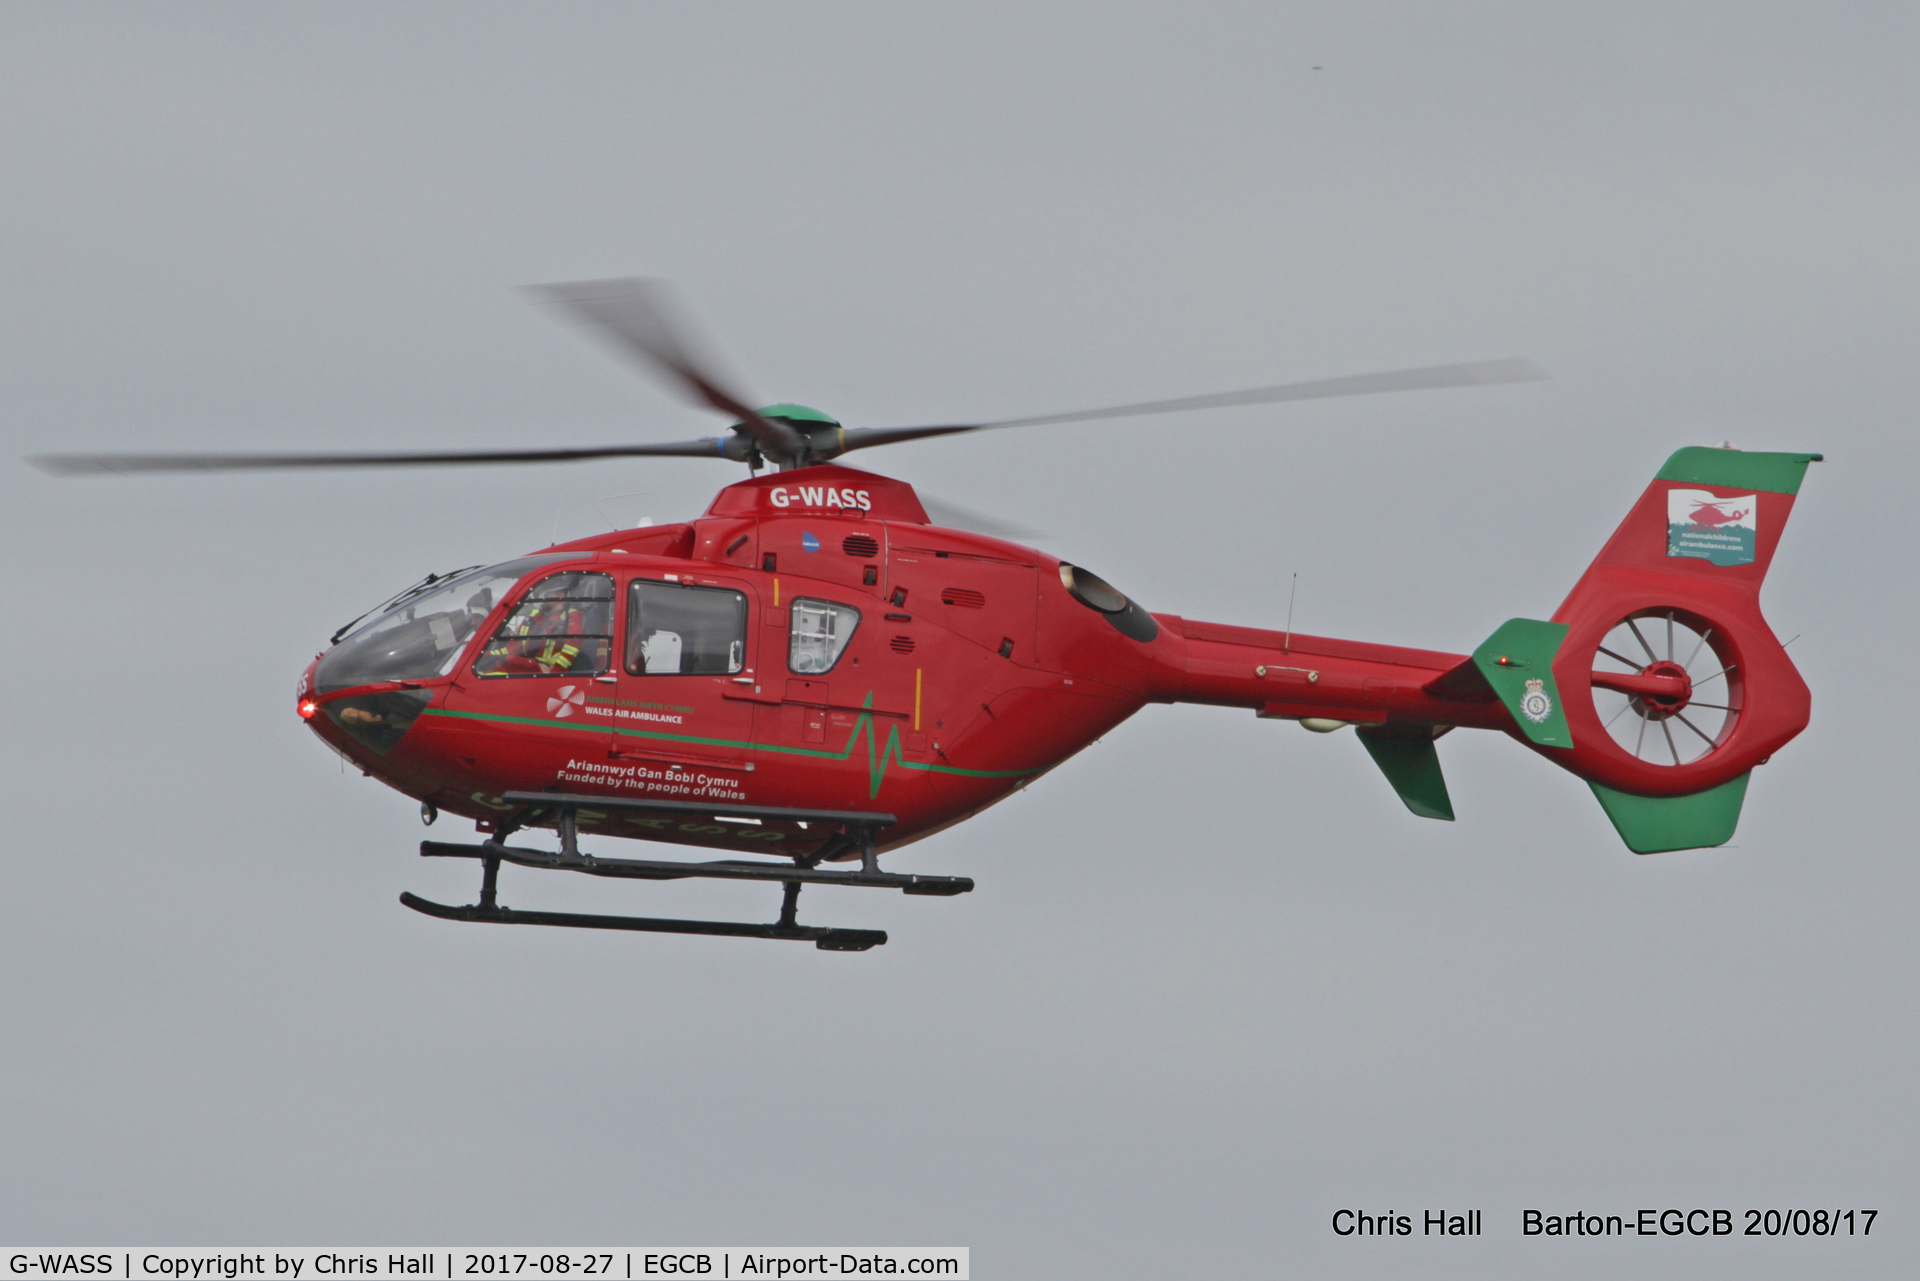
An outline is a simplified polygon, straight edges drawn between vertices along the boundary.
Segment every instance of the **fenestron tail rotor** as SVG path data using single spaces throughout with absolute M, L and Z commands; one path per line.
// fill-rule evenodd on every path
M 1392 392 L 1537 381 L 1549 376 L 1536 363 L 1520 358 L 1425 367 L 1288 383 L 1247 390 L 1003 420 L 884 428 L 846 428 L 818 411 L 787 404 L 756 408 L 725 378 L 662 282 L 633 278 L 536 286 L 527 291 L 591 331 L 695 405 L 733 418 L 728 435 L 665 443 L 504 450 L 289 453 L 56 453 L 30 457 L 31 464 L 55 476 L 120 475 L 238 470 L 572 462 L 629 457 L 719 457 L 757 467 L 769 461 L 784 469 L 826 462 L 853 450 L 954 434 Z
M 1626 617 L 1609 630 L 1597 649 L 1591 682 L 1596 713 L 1617 744 L 1637 759 L 1658 767 L 1691 764 L 1713 754 L 1730 736 L 1743 709 L 1745 681 L 1724 635 L 1700 617 L 1682 608 L 1648 608 Z

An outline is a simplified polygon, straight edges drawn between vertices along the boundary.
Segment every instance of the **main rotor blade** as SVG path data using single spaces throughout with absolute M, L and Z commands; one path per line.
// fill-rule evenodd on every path
M 256 454 L 239 453 L 97 454 L 53 454 L 30 457 L 27 461 L 42 471 L 57 476 L 110 475 L 255 469 L 298 469 L 385 466 L 429 466 L 508 463 L 568 462 L 608 458 L 646 456 L 733 457 L 741 451 L 737 438 L 717 437 L 683 442 L 565 449 L 388 453 Z
M 717 362 L 711 357 L 697 358 L 691 349 L 694 327 L 684 318 L 665 283 L 640 277 L 531 286 L 528 293 L 560 306 L 573 320 L 586 326 L 626 354 L 640 357 L 645 365 L 667 374 L 694 401 L 739 419 L 764 454 L 780 461 L 797 455 L 803 443 L 798 433 L 785 424 L 768 419 L 731 391 L 711 371 Z
M 1540 381 L 1551 377 L 1541 366 L 1523 357 L 1491 361 L 1426 367 L 1290 383 L 1242 391 L 1139 403 L 1108 408 L 979 423 L 897 428 L 850 429 L 845 432 L 844 451 L 961 432 L 1013 427 L 1049 425 L 1244 405 L 1309 400 L 1402 391 Z
M 916 493 L 922 506 L 937 526 L 966 530 L 1017 543 L 1024 543 L 1048 537 L 1044 533 L 1029 527 L 930 496 L 924 489 L 916 487 Z

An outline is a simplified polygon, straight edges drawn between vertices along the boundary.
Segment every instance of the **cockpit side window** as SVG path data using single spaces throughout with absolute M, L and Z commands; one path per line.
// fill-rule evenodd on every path
M 733 589 L 690 586 L 638 578 L 631 583 L 628 597 L 625 669 L 631 675 L 682 674 L 729 674 L 743 671 L 747 621 L 747 602 L 744 593 Z
M 491 639 L 474 665 L 475 674 L 484 678 L 539 676 L 589 676 L 608 672 L 610 665 L 614 587 L 611 575 L 588 572 L 562 572 L 536 582 Z

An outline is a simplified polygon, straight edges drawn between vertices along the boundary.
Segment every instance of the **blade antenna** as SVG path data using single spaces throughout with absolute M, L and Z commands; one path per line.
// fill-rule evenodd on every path
M 1290 590 L 1285 637 L 1283 644 L 1283 653 L 1290 653 L 1291 628 L 1294 611 L 1295 596 L 1297 591 L 1298 572 L 1293 572 Z
M 601 517 L 608 525 L 610 531 L 617 532 L 621 529 L 605 511 L 604 502 L 628 497 L 649 496 L 652 491 L 633 491 L 628 493 L 609 495 L 604 496 L 596 501 L 596 510 Z

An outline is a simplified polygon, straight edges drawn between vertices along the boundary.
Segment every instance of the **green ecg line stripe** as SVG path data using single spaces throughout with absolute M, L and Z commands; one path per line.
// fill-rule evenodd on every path
M 842 751 L 769 744 L 585 723 L 571 724 L 553 719 L 435 708 L 426 709 L 424 715 L 497 723 L 525 725 L 585 733 L 597 737 L 611 730 L 614 734 L 636 738 L 792 755 L 839 762 L 849 760 L 862 734 L 866 735 L 871 797 L 877 799 L 890 764 L 909 770 L 978 778 L 1021 778 L 1042 772 L 1039 768 L 1012 770 L 980 770 L 905 759 L 900 743 L 898 725 L 891 725 L 885 747 L 879 745 L 873 723 L 870 693 Z

